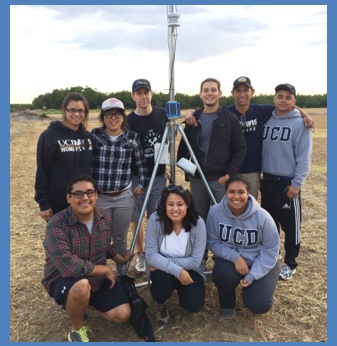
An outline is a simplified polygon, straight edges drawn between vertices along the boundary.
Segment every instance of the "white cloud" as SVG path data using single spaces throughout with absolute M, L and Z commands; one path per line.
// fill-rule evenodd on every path
M 37 95 L 73 86 L 88 86 L 103 92 L 130 90 L 133 79 L 148 78 L 156 92 L 167 92 L 169 84 L 169 57 L 167 15 L 167 5 L 101 6 L 97 5 L 65 6 L 11 5 L 10 24 L 11 103 L 31 102 Z M 327 92 L 327 5 L 267 5 L 245 6 L 229 5 L 209 6 L 176 6 L 180 15 L 174 73 L 175 79 L 175 92 L 198 94 L 200 83 L 204 78 L 213 77 L 221 81 L 224 95 L 229 95 L 233 80 L 241 75 L 249 75 L 257 93 L 272 94 L 276 84 L 287 82 L 294 84 L 300 94 L 321 94 Z

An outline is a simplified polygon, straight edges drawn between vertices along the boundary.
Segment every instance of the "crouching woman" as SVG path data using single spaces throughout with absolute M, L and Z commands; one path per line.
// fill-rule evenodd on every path
M 261 207 L 249 193 L 248 183 L 236 175 L 227 181 L 225 186 L 226 194 L 219 204 L 212 206 L 208 215 L 206 224 L 207 230 L 207 240 L 209 248 L 215 256 L 216 260 L 212 274 L 213 281 L 218 290 L 220 305 L 220 314 L 228 319 L 235 317 L 236 289 L 238 285 L 242 285 L 242 297 L 244 305 L 255 314 L 262 314 L 267 312 L 272 308 L 274 292 L 278 281 L 279 269 L 278 261 L 279 237 L 275 224 L 269 213 Z
M 162 191 L 157 210 L 150 217 L 145 238 L 145 251 L 146 261 L 150 271 L 150 278 L 152 282 L 150 290 L 155 302 L 156 319 L 159 324 L 167 327 L 171 326 L 170 316 L 164 304 L 176 289 L 178 294 L 180 306 L 192 313 L 198 312 L 204 306 L 205 296 L 204 276 L 202 260 L 206 245 L 206 231 L 204 222 L 197 212 L 190 192 L 181 185 L 171 184 Z

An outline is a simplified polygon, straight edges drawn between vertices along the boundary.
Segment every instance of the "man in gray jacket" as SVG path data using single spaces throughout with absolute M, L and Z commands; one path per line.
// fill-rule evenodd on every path
M 312 149 L 312 142 L 311 131 L 307 128 L 303 126 L 303 121 L 299 111 L 293 108 L 296 102 L 296 91 L 293 85 L 287 83 L 278 85 L 275 89 L 274 103 L 276 107 L 271 116 L 263 128 L 262 165 L 263 177 L 261 185 L 261 206 L 269 212 L 273 218 L 278 228 L 282 227 L 285 234 L 285 239 L 284 246 L 285 252 L 284 263 L 281 267 L 280 278 L 284 280 L 290 280 L 295 272 L 298 265 L 296 259 L 299 253 L 300 247 L 301 204 L 300 193 L 300 189 L 304 182 L 308 174 L 310 166 Z

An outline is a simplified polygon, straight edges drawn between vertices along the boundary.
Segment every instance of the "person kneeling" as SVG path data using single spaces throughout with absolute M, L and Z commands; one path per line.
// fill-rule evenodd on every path
M 66 197 L 70 206 L 51 217 L 47 225 L 43 245 L 45 249 L 46 261 L 44 268 L 44 277 L 41 282 L 49 294 L 68 314 L 72 328 L 68 335 L 68 341 L 75 342 L 88 342 L 87 329 L 83 324 L 83 317 L 88 306 L 94 307 L 100 316 L 110 321 L 122 324 L 128 320 L 131 312 L 128 297 L 120 284 L 116 279 L 116 273 L 107 264 L 107 259 L 113 259 L 116 263 L 125 264 L 134 255 L 127 251 L 124 256 L 119 255 L 111 243 L 111 234 L 112 218 L 103 210 L 95 207 L 97 199 L 97 185 L 90 175 L 80 174 L 72 178 L 68 186 Z
M 190 192 L 181 185 L 171 184 L 162 191 L 157 210 L 150 217 L 145 238 L 145 255 L 150 274 L 150 278 L 152 282 L 150 290 L 155 301 L 156 319 L 159 324 L 166 327 L 171 326 L 170 316 L 166 308 L 165 303 L 176 289 L 181 307 L 192 313 L 198 312 L 203 308 L 205 300 L 205 293 L 203 265 L 202 260 L 206 245 L 206 232 L 205 223 L 196 210 Z
M 235 316 L 236 288 L 240 283 L 242 287 L 242 297 L 244 305 L 255 314 L 262 314 L 267 312 L 272 308 L 274 292 L 278 281 L 279 269 L 278 261 L 279 247 L 279 236 L 274 221 L 268 212 L 260 207 L 254 197 L 249 194 L 248 183 L 242 178 L 238 176 L 233 176 L 225 184 L 226 194 L 220 203 L 211 207 L 206 223 L 208 246 L 215 256 L 216 260 L 212 274 L 213 281 L 218 290 L 221 315 L 229 320 Z

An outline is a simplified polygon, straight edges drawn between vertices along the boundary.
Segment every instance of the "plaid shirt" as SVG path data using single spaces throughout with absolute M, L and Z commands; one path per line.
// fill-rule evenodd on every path
M 98 185 L 98 192 L 112 192 L 126 189 L 130 184 L 132 177 L 131 166 L 133 161 L 137 164 L 140 180 L 138 186 L 144 190 L 147 186 L 148 182 L 147 173 L 148 173 L 146 160 L 138 136 L 134 131 L 126 130 L 113 142 L 106 133 L 103 127 L 100 128 L 94 128 L 91 133 L 93 138 L 92 174 Z
M 46 261 L 44 269 L 44 277 L 41 282 L 48 292 L 53 281 L 61 276 L 67 278 L 80 277 L 84 277 L 88 279 L 93 292 L 98 290 L 105 276 L 85 276 L 94 270 L 95 265 L 106 265 L 107 259 L 116 256 L 117 251 L 111 243 L 111 233 L 112 219 L 103 209 L 95 208 L 92 234 L 90 234 L 86 225 L 79 222 L 72 210 L 71 206 L 54 215 L 48 222 L 45 237 L 43 244 L 46 255 Z

